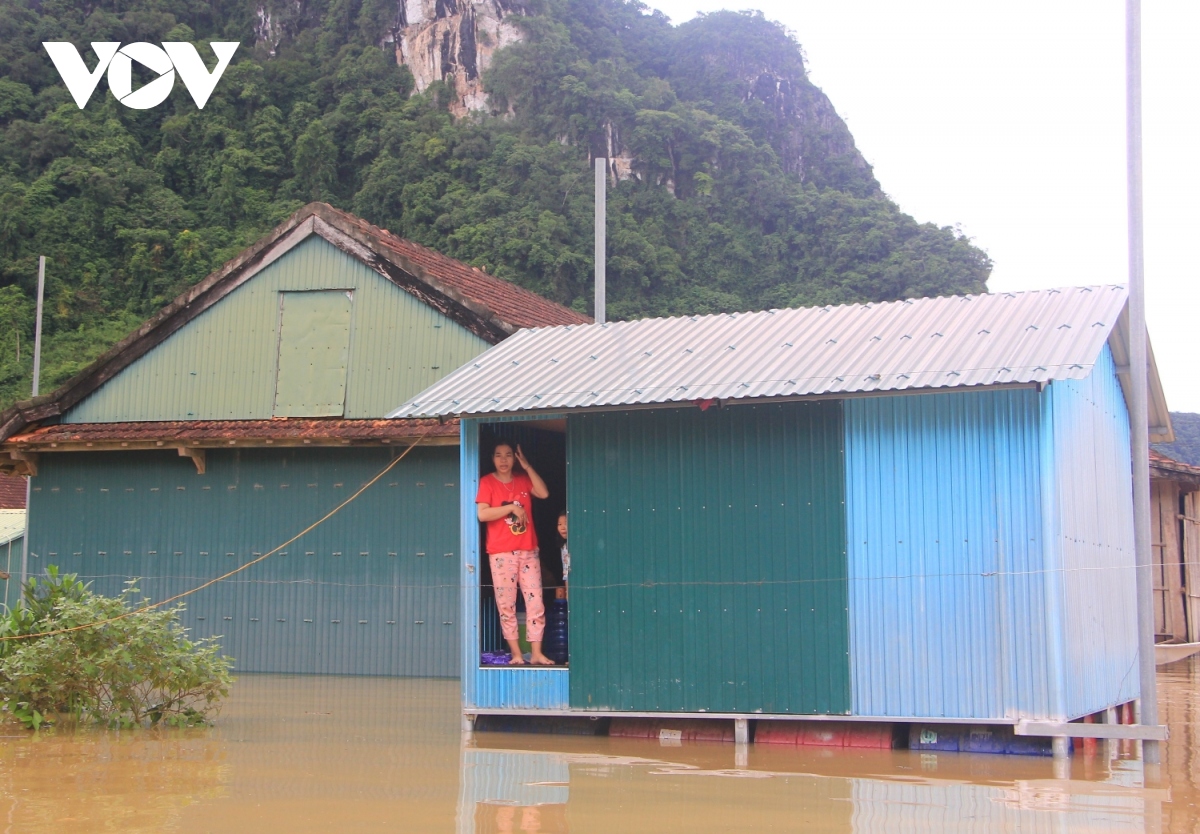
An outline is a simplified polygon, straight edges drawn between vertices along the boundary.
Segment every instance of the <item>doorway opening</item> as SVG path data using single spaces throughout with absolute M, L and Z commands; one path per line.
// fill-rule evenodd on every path
M 547 486 L 548 498 L 532 500 L 532 526 L 538 544 L 545 623 L 542 651 L 559 666 L 566 666 L 568 661 L 567 630 L 567 602 L 565 598 L 564 567 L 561 552 L 562 539 L 557 528 L 559 515 L 566 511 L 566 421 L 562 419 L 481 424 L 479 430 L 479 473 L 481 480 L 494 472 L 492 456 L 497 445 L 503 442 L 520 451 Z M 508 666 L 512 654 L 502 632 L 495 585 L 489 558 L 481 558 L 480 570 L 479 650 L 481 667 Z M 516 611 L 519 644 L 527 656 L 531 649 L 526 632 L 526 607 L 523 593 L 517 593 Z M 479 540 L 486 551 L 487 525 L 481 522 Z M 516 668 L 546 668 L 527 664 Z

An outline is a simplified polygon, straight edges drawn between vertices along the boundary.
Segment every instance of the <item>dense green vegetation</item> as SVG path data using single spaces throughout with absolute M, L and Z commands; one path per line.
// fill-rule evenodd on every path
M 1153 444 L 1154 448 L 1163 454 L 1176 460 L 1196 466 L 1200 466 L 1200 414 L 1181 412 L 1172 412 L 1171 417 L 1176 439 L 1172 444 Z
M 633 0 L 523 0 L 524 41 L 499 52 L 485 80 L 497 115 L 452 119 L 441 83 L 414 97 L 412 74 L 380 45 L 396 0 L 311 0 L 267 3 L 285 35 L 274 56 L 253 43 L 257 4 L 244 0 L 102 0 L 82 5 L 58 0 L 0 0 L 0 403 L 28 395 L 37 254 L 49 257 L 42 391 L 63 381 L 188 285 L 194 283 L 307 201 L 321 199 L 583 311 L 590 297 L 592 230 L 590 152 L 603 150 L 612 134 L 632 156 L 635 174 L 610 192 L 609 312 L 616 318 L 981 291 L 991 266 L 986 256 L 951 229 L 918 224 L 883 195 L 839 118 L 806 79 L 800 47 L 785 31 L 754 14 L 719 13 L 676 27 Z M 89 41 L 202 41 L 239 40 L 243 45 L 202 112 L 179 83 L 165 104 L 144 112 L 123 107 L 101 83 L 86 110 L 78 110 L 40 45 L 45 40 L 69 40 L 86 51 Z M 779 80 L 760 96 L 746 93 L 764 69 Z
M 43 578 L 31 577 L 22 590 L 24 606 L 3 613 L 0 622 L 0 700 L 5 714 L 33 729 L 63 720 L 117 727 L 152 725 L 186 726 L 204 723 L 217 712 L 233 681 L 230 658 L 221 657 L 214 637 L 192 643 L 178 620 L 182 606 L 149 610 L 132 582 L 116 599 L 95 594 L 73 574 L 60 575 L 55 566 L 49 566 Z

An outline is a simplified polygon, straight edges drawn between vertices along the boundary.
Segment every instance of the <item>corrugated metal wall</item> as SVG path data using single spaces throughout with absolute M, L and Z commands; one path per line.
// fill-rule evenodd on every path
M 378 418 L 488 348 L 487 343 L 319 237 L 313 236 L 288 252 L 103 386 L 64 416 L 64 423 L 206 419 L 267 419 L 272 417 L 275 391 L 280 291 L 354 289 L 345 418 Z
M 188 598 L 183 622 L 196 638 L 216 634 L 239 671 L 455 676 L 458 669 L 458 465 L 456 448 L 417 448 L 388 475 L 333 518 L 279 554 L 237 576 Z M 349 449 L 208 450 L 206 475 L 198 475 L 191 462 L 170 452 L 70 453 L 43 456 L 31 497 L 30 573 L 40 573 L 48 563 L 79 574 L 101 593 L 119 593 L 126 577 L 139 576 L 143 593 L 157 600 L 196 586 L 272 548 L 320 518 L 383 468 L 397 450 Z
M 1041 396 L 1045 484 L 1054 484 L 1053 490 L 1044 486 L 1048 576 L 1047 609 L 1060 611 L 1055 649 L 1062 654 L 1063 682 L 1055 713 L 1069 719 L 1138 697 L 1134 540 L 1129 417 L 1110 351 L 1106 345 L 1091 375 L 1085 380 L 1054 381 Z
M 657 410 L 570 416 L 568 426 L 568 500 L 572 562 L 570 702 L 572 707 L 636 710 L 795 713 L 841 713 L 849 711 L 841 403 L 826 402 Z
M 866 716 L 996 718 L 1047 715 L 1052 702 L 1046 642 L 1044 577 L 1041 573 L 1041 509 L 1038 395 L 1033 389 L 847 400 L 845 410 L 853 713 Z

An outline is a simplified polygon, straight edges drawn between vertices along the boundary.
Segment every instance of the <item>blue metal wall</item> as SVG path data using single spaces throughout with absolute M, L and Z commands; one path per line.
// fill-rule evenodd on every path
M 1109 349 L 1106 345 L 1091 375 L 1083 380 L 1054 381 L 1041 396 L 1044 526 L 1048 575 L 1047 611 L 1057 612 L 1052 649 L 1061 657 L 1062 679 L 1056 691 L 1055 713 L 1072 719 L 1138 697 L 1135 571 L 1131 469 L 1131 439 L 1128 412 Z
M 1051 704 L 1041 554 L 1039 395 L 1032 389 L 853 399 L 845 403 L 847 509 L 851 631 L 852 713 L 863 716 L 994 718 L 1047 715 Z
M 278 554 L 236 576 L 188 597 L 182 620 L 194 638 L 220 634 L 223 650 L 235 658 L 237 671 L 428 676 L 456 676 L 458 667 L 457 450 L 452 447 L 418 448 L 344 510 Z M 387 465 L 399 449 L 346 448 L 207 450 L 207 473 L 199 476 L 191 462 L 170 451 L 44 454 L 31 494 L 30 574 L 40 574 L 49 563 L 78 574 L 100 593 L 119 594 L 127 578 L 139 576 L 142 593 L 159 600 L 195 587 L 275 547 L 326 514 Z

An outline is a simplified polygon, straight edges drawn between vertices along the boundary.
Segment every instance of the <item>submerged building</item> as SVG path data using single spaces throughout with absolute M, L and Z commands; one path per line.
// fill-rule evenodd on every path
M 32 476 L 26 571 L 35 576 L 52 563 L 112 595 L 136 577 L 142 593 L 158 601 L 197 587 L 271 551 L 335 509 L 419 439 L 417 447 L 360 497 L 265 561 L 187 598 L 183 621 L 195 638 L 217 635 L 240 671 L 453 676 L 458 675 L 458 428 L 452 422 L 383 420 L 384 415 L 405 399 L 523 327 L 585 323 L 587 317 L 322 204 L 311 204 L 180 297 L 58 390 L 0 414 L 0 469 Z
M 392 415 L 403 419 L 460 418 L 462 440 L 460 569 L 463 708 L 468 715 L 713 716 L 740 719 L 826 718 L 1012 725 L 1035 721 L 1065 722 L 1138 698 L 1131 461 L 1129 425 L 1127 292 L 1117 285 L 530 329 L 506 340 L 412 398 Z M 483 665 L 480 654 L 496 648 L 495 616 L 472 498 L 496 437 L 522 441 L 537 469 L 565 485 L 571 568 L 569 668 L 514 668 Z M 1151 439 L 1172 436 L 1165 398 L 1151 358 Z

